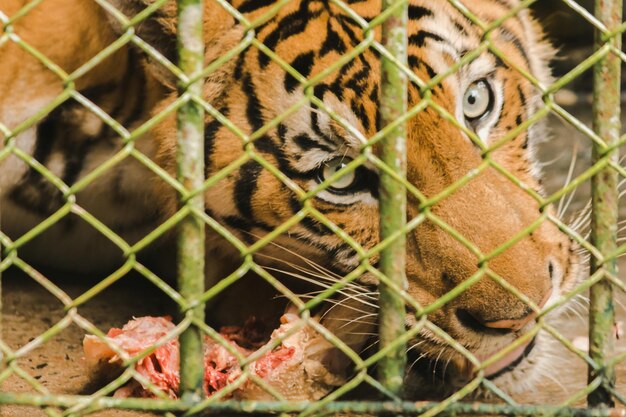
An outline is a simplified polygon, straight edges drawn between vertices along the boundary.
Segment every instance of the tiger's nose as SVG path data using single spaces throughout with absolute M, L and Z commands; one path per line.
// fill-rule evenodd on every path
M 529 312 L 520 317 L 495 320 L 490 321 L 488 320 L 484 320 L 480 315 L 470 311 L 465 312 L 473 317 L 472 318 L 482 326 L 487 327 L 485 328 L 509 332 L 518 331 L 531 321 L 537 317 L 537 313 L 533 310 L 529 308 Z M 552 291 L 548 291 L 538 305 L 540 309 L 544 307 L 551 295 Z

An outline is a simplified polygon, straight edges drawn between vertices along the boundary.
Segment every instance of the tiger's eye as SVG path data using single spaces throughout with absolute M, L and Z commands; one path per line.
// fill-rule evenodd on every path
M 471 84 L 465 93 L 463 100 L 463 109 L 466 119 L 470 120 L 475 120 L 481 118 L 491 110 L 493 106 L 493 95 L 488 83 L 484 80 L 480 80 Z
M 320 181 L 326 181 L 343 168 L 352 160 L 348 158 L 336 158 L 326 163 L 325 163 L 320 176 Z M 338 180 L 334 181 L 331 185 L 333 189 L 342 191 L 348 189 L 355 183 L 356 175 L 354 171 L 351 171 L 341 176 Z

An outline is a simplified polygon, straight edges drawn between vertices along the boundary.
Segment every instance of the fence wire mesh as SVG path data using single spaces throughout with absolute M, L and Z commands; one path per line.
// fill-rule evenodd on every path
M 621 0 L 597 0 L 594 13 L 571 0 L 561 1 L 568 13 L 579 15 L 595 32 L 595 50 L 557 79 L 549 79 L 541 62 L 547 57 L 527 10 L 540 1 L 422 1 L 192 0 L 84 0 L 0 0 L 0 66 L 0 139 L 0 271 L 7 281 L 31 278 L 62 306 L 63 313 L 25 341 L 12 340 L 5 316 L 0 339 L 0 415 L 26 415 L 34 406 L 49 416 L 80 416 L 108 409 L 142 410 L 166 415 L 295 413 L 302 416 L 333 414 L 626 416 L 626 390 L 616 371 L 626 363 L 626 350 L 620 336 L 619 299 L 626 299 L 626 285 L 616 266 L 626 247 L 618 238 L 620 186 L 626 176 L 618 151 L 626 142 L 620 124 L 623 17 Z M 158 289 L 178 316 L 145 347 L 132 351 L 85 311 L 96 302 L 116 310 L 111 288 L 140 277 Z M 60 338 L 67 346 L 81 342 L 62 337 L 77 328 L 110 355 L 118 370 L 97 387 L 78 393 L 39 379 L 31 356 Z M 593 149 L 588 167 L 570 171 L 565 186 L 542 192 L 530 151 L 538 146 L 539 125 L 552 115 L 579 132 Z M 588 368 L 588 381 L 566 391 L 560 402 L 534 401 L 521 388 L 529 376 L 547 338 Z M 255 306 L 261 316 L 278 299 L 282 325 L 254 349 L 243 349 L 214 316 L 237 316 Z M 593 68 L 593 124 L 578 119 L 554 97 Z M 590 292 L 588 347 L 571 337 L 572 323 L 549 319 Z M 207 346 L 215 346 L 236 370 L 217 388 L 211 384 Z M 591 203 L 571 225 L 562 215 L 578 187 L 591 186 Z M 143 370 L 165 364 L 155 357 L 181 349 L 174 383 Z M 159 266 L 160 248 L 176 242 L 176 273 Z M 81 270 L 83 287 L 70 289 L 53 269 Z M 292 371 L 267 362 L 286 351 L 303 355 Z M 150 301 L 138 294 L 130 296 L 131 308 Z M 96 264 L 112 271 L 96 281 Z M 18 305 L 22 315 L 28 315 L 32 305 Z M 142 398 L 123 395 L 141 389 Z M 63 239 L 79 239 L 68 247 Z

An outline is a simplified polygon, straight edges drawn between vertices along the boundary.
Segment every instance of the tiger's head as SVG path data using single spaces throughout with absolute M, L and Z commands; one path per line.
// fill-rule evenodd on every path
M 419 385 L 419 369 L 425 366 L 456 388 L 470 380 L 476 371 L 462 354 L 433 329 L 441 329 L 482 362 L 522 337 L 529 339 L 482 371 L 508 392 L 529 386 L 546 367 L 549 348 L 544 332 L 529 336 L 537 324 L 537 308 L 548 308 L 577 282 L 581 267 L 573 241 L 559 229 L 553 207 L 540 204 L 541 177 L 533 151 L 536 142 L 546 137 L 542 127 L 530 122 L 542 105 L 540 86 L 551 82 L 547 63 L 551 50 L 528 10 L 518 10 L 487 34 L 458 9 L 446 1 L 411 0 L 409 6 L 408 66 L 424 84 L 436 80 L 430 88 L 409 84 L 409 107 L 415 113 L 407 120 L 407 180 L 422 196 L 409 191 L 406 276 L 409 296 L 422 306 L 428 306 L 471 279 L 472 285 L 428 314 L 429 326 L 423 327 L 409 343 L 409 357 L 415 364 L 407 377 L 408 387 Z M 250 22 L 258 22 L 253 33 L 216 2 L 209 2 L 205 16 L 206 60 L 208 64 L 253 35 L 256 40 L 207 76 L 203 92 L 213 114 L 206 117 L 205 145 L 207 176 L 232 170 L 206 191 L 206 212 L 247 245 L 282 226 L 283 233 L 259 251 L 256 261 L 270 269 L 275 268 L 324 288 L 364 264 L 363 255 L 379 244 L 378 169 L 373 160 L 379 153 L 379 144 L 369 147 L 366 142 L 384 127 L 379 124 L 380 73 L 379 28 L 368 34 L 361 25 L 379 16 L 380 1 L 346 1 L 352 13 L 331 1 L 292 0 L 270 15 L 276 1 L 234 0 L 228 3 Z M 367 326 L 375 326 L 377 277 L 366 271 L 344 288 L 341 295 L 349 306 L 325 322 L 358 349 L 365 344 Z M 173 61 L 174 8 L 167 5 L 138 27 L 137 31 Z M 467 13 L 476 15 L 486 26 L 508 14 L 518 1 L 463 0 Z M 175 150 L 175 124 L 171 119 L 155 129 L 159 163 L 173 171 Z M 226 256 L 239 254 L 216 234 L 208 238 L 210 248 Z M 364 148 L 372 155 L 356 168 L 338 177 L 337 173 L 362 157 Z M 162 189 L 163 205 L 174 211 L 175 193 Z M 165 84 L 174 85 L 171 77 L 155 63 L 151 64 Z M 414 310 L 407 308 L 406 328 L 419 325 Z M 125 2 L 121 10 L 133 15 L 133 2 Z M 314 194 L 308 194 L 330 179 L 333 183 Z M 294 68 L 302 79 L 288 73 L 285 63 Z M 367 262 L 375 267 L 379 258 L 375 253 Z M 274 171 L 261 166 L 260 159 L 274 166 Z M 500 141 L 514 131 L 510 141 Z M 253 138 L 246 146 L 242 137 Z

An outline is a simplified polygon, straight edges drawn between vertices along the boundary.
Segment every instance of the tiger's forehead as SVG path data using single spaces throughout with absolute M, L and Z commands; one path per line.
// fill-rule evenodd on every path
M 493 29 L 489 26 L 495 22 L 513 36 L 519 36 L 518 42 L 522 43 L 527 28 L 522 21 L 528 18 L 528 10 L 517 10 L 513 7 L 518 4 L 517 0 L 460 0 L 456 6 L 445 0 L 409 0 L 408 10 L 409 16 L 409 32 L 413 29 L 431 30 L 433 34 L 439 32 L 450 42 L 469 41 L 473 49 L 484 35 L 484 29 Z M 296 34 L 314 23 L 327 23 L 331 20 L 337 20 L 341 24 L 350 24 L 355 32 L 349 35 L 362 40 L 362 33 L 365 25 L 381 14 L 381 0 L 345 0 L 337 4 L 328 0 L 293 0 L 280 5 L 277 0 L 231 0 L 232 4 L 251 21 L 259 19 L 266 21 L 260 27 L 278 27 L 282 34 L 282 41 L 287 40 L 284 35 Z M 323 37 L 310 38 L 310 43 L 314 44 Z M 420 36 L 428 37 L 428 33 L 424 32 Z M 469 49 L 461 47 L 459 51 Z
M 493 59 L 483 61 L 483 65 L 493 66 L 500 59 L 492 51 L 497 50 L 512 64 L 527 70 L 532 66 L 526 52 L 533 40 L 526 39 L 526 32 L 532 32 L 524 22 L 529 20 L 525 10 L 511 14 L 512 1 L 498 0 L 463 0 L 464 8 L 458 8 L 443 0 L 412 0 L 409 5 L 408 44 L 408 63 L 411 70 L 426 72 L 420 77 L 427 81 L 439 73 L 444 72 L 471 52 L 482 47 Z M 313 76 L 325 70 L 360 46 L 368 43 L 368 29 L 363 27 L 380 15 L 381 1 L 345 1 L 345 9 L 325 0 L 293 0 L 274 10 L 277 1 L 259 1 L 239 0 L 232 3 L 251 20 L 276 13 L 257 29 L 257 38 L 281 59 L 306 77 Z M 351 59 L 368 71 L 379 66 L 379 52 L 370 44 L 366 51 Z M 264 52 L 259 52 L 259 69 L 264 70 L 273 59 Z M 375 42 L 380 42 L 381 29 L 379 24 L 371 31 Z M 340 70 L 348 70 L 349 61 Z M 371 83 L 376 73 L 369 73 Z M 497 22 L 495 29 L 489 26 Z
M 286 63 L 305 79 L 310 80 L 323 73 L 310 88 L 311 93 L 367 137 L 379 131 L 380 55 L 372 43 L 380 41 L 380 25 L 372 31 L 374 40 L 348 60 L 344 58 L 368 41 L 368 32 L 362 25 L 372 21 L 380 14 L 381 1 L 345 1 L 348 10 L 326 0 L 291 0 L 276 11 L 272 9 L 277 1 L 239 0 L 232 3 L 251 20 L 275 11 L 274 16 L 256 29 L 256 36 L 272 53 L 251 47 L 245 55 L 249 83 L 252 79 L 265 98 L 265 108 L 268 116 L 275 117 L 297 103 L 305 93 L 301 81 L 284 69 Z M 411 0 L 409 4 L 408 45 L 408 66 L 424 83 L 441 74 L 447 74 L 433 90 L 433 99 L 453 114 L 458 113 L 458 101 L 467 87 L 475 80 L 503 74 L 513 65 L 528 71 L 531 66 L 524 26 L 528 16 L 516 14 L 507 17 L 513 3 L 502 0 L 463 0 L 465 8 L 461 10 L 444 0 Z M 409 106 L 415 106 L 421 99 L 417 86 L 410 84 Z M 497 27 L 485 34 L 490 24 L 497 21 Z M 508 61 L 504 63 L 495 51 L 501 51 Z M 340 129 L 335 122 L 329 120 L 328 125 Z M 303 118 L 293 115 L 294 123 Z M 474 54 L 477 48 L 482 48 L 482 53 Z M 509 79 L 518 75 L 508 74 Z M 276 57 L 284 62 L 278 63 Z M 466 59 L 469 53 L 472 59 Z

